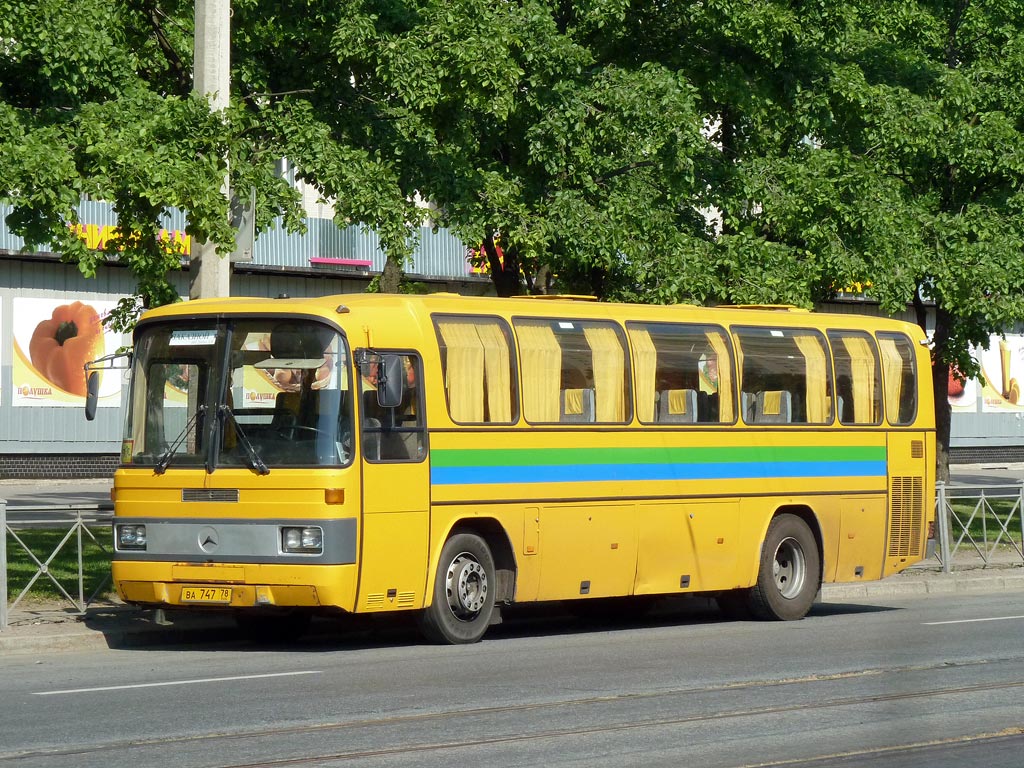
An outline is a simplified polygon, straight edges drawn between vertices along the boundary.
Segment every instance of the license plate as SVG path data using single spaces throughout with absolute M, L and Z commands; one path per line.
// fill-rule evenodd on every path
M 232 594 L 231 588 L 217 587 L 183 587 L 181 591 L 181 602 L 186 603 L 202 603 L 225 604 L 230 603 Z

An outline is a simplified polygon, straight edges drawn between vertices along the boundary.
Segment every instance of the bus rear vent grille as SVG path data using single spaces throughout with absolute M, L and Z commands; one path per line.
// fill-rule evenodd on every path
M 917 440 L 911 441 L 911 458 L 916 459 L 924 459 L 924 445 L 923 441 Z
M 239 500 L 239 489 L 234 489 L 182 488 L 181 497 L 183 502 L 222 502 L 237 503 Z
M 923 499 L 923 477 L 892 477 L 891 482 L 888 557 L 907 557 L 921 554 L 921 548 L 924 518 Z
M 408 607 L 415 604 L 415 592 L 399 592 L 397 598 L 397 603 L 398 607 Z

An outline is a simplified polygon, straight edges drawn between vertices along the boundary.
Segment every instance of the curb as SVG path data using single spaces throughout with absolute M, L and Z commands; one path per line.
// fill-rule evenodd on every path
M 850 583 L 829 584 L 823 585 L 821 593 L 822 600 L 838 600 L 873 597 L 893 597 L 909 595 L 931 594 L 944 595 L 1009 591 L 1024 591 L 1024 572 L 986 573 L 979 576 L 934 575 L 930 578 L 918 578 L 910 577 L 890 579 L 862 584 Z

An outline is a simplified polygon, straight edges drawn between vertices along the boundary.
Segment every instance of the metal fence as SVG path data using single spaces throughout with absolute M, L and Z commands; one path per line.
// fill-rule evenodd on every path
M 997 564 L 1024 563 L 1024 482 L 1006 486 L 980 486 L 948 485 L 939 481 L 936 485 L 936 516 L 938 544 L 936 555 L 944 573 L 951 573 L 958 559 L 964 562 L 985 567 Z
M 9 610 L 16 608 L 40 579 L 48 579 L 63 598 L 80 613 L 85 613 L 86 608 L 109 583 L 109 574 L 87 597 L 85 593 L 84 548 L 89 540 L 109 555 L 109 548 L 93 534 L 91 527 L 111 524 L 110 504 L 34 505 L 17 507 L 18 522 L 13 523 L 8 519 L 10 510 L 5 500 L 0 498 L 0 592 L 0 632 L 7 628 Z M 8 536 L 19 553 L 24 552 L 34 569 L 33 575 L 10 604 L 8 574 Z M 77 559 L 76 585 L 63 584 L 52 569 L 54 562 L 73 540 Z M 63 534 L 49 552 L 35 550 L 25 540 L 25 532 L 34 529 L 58 530 Z

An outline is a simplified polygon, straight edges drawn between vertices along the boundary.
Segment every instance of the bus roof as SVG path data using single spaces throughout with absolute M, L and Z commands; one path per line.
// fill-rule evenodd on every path
M 924 335 L 917 325 L 905 321 L 865 314 L 813 312 L 789 305 L 733 305 L 710 307 L 689 304 L 659 305 L 582 301 L 577 297 L 552 296 L 541 302 L 531 297 L 464 296 L 451 293 L 435 293 L 422 295 L 353 293 L 301 298 L 226 297 L 185 301 L 147 311 L 139 322 L 145 322 L 175 318 L 226 315 L 310 314 L 344 325 L 344 315 L 373 315 L 398 311 L 425 320 L 430 314 L 441 313 L 493 315 L 508 317 L 523 316 L 576 317 L 582 319 L 611 319 L 622 321 L 712 323 L 726 325 L 789 325 L 799 327 L 833 327 L 901 331 L 919 338 Z

